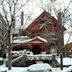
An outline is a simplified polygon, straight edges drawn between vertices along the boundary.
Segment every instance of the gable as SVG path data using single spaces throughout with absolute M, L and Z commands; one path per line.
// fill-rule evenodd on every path
M 40 31 L 44 26 L 44 25 L 46 22 L 51 23 L 53 24 L 56 30 L 56 31 L 60 31 L 61 29 L 61 25 L 57 19 L 56 19 L 47 12 L 45 10 L 41 15 L 34 20 L 27 28 L 26 30 L 30 32 L 33 31 Z M 47 25 L 46 24 L 46 26 L 47 26 Z M 64 28 L 64 27 L 63 26 L 63 28 Z
M 38 39 L 35 39 L 29 42 L 30 43 L 45 43 L 45 42 Z
M 47 43 L 47 40 L 39 36 L 35 36 L 37 37 L 32 38 L 31 42 L 30 40 L 29 43 Z
M 32 28 L 37 26 L 38 27 L 39 26 L 40 28 L 41 24 L 40 23 L 41 19 L 46 18 L 47 18 L 51 15 L 45 11 L 41 14 L 41 15 L 36 18 L 26 29 L 27 30 L 33 29 Z M 35 24 L 36 24 L 36 25 L 35 26 Z

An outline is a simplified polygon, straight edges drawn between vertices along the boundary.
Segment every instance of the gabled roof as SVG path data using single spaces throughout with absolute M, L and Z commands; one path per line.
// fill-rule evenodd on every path
M 36 29 L 40 28 L 39 29 L 43 27 L 41 26 L 43 25 L 39 24 L 41 19 L 45 18 L 46 16 L 46 18 L 51 20 L 51 22 L 55 25 L 57 30 L 61 30 L 61 25 L 59 21 L 52 16 L 51 15 L 51 14 L 45 11 L 41 14 L 41 15 L 36 18 L 26 29 L 26 30 L 30 30 L 30 29 L 35 27 L 35 30 L 37 25 L 38 28 Z M 64 28 L 64 27 L 63 26 L 63 28 Z
M 23 39 L 20 40 L 20 39 L 13 40 L 13 44 L 12 47 L 22 44 L 28 43 L 36 40 L 36 41 L 39 40 L 41 42 L 47 43 L 47 40 L 39 36 L 37 36 L 33 38 Z M 23 38 L 24 38 L 24 37 L 23 36 Z
M 40 19 L 41 19 L 45 16 L 49 17 L 50 15 L 51 14 L 46 11 L 45 11 L 39 15 L 27 28 L 25 29 L 27 30 L 34 24 L 38 23 Z
M 43 42 L 47 43 L 47 40 L 39 36 L 35 36 L 37 37 L 32 38 L 32 40 L 28 42 L 31 42 L 35 40 L 39 40 Z

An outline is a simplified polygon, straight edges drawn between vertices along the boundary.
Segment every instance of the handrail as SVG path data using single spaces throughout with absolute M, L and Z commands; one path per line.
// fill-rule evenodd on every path
M 16 58 L 11 61 L 12 64 L 15 60 L 16 61 L 22 57 L 24 56 L 20 56 Z

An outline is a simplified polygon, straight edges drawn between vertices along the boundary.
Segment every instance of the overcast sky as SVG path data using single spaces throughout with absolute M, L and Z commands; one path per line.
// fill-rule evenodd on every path
M 56 16 L 59 11 L 64 12 L 64 10 L 65 8 L 68 8 L 68 10 L 66 11 L 66 14 L 65 17 L 67 20 L 69 19 L 67 19 L 68 17 L 67 17 L 68 15 L 67 15 L 67 12 L 68 12 L 68 14 L 72 14 L 72 10 L 71 7 L 72 7 L 72 3 L 70 2 L 71 0 L 30 0 L 30 1 L 29 0 L 20 0 L 21 3 L 24 3 L 24 2 L 29 1 L 27 4 L 22 8 L 21 11 L 18 12 L 18 17 L 16 18 L 16 26 L 18 28 L 20 27 L 21 21 L 20 19 L 21 16 L 20 15 L 21 15 L 21 11 L 23 11 L 24 12 L 24 27 L 28 26 L 33 20 L 35 20 L 35 18 L 37 18 L 45 10 L 51 13 L 52 16 L 54 16 L 55 18 L 58 18 Z M 72 31 L 72 27 L 70 26 L 70 22 L 69 21 L 67 23 L 65 23 L 66 25 L 65 26 L 67 28 L 68 31 L 68 33 L 66 31 L 64 35 L 64 44 L 66 44 L 66 43 L 69 37 L 70 31 Z M 69 42 L 71 42 L 72 41 L 72 37 L 70 37 L 70 41 Z M 1 9 L 0 9 L 0 12 L 1 12 Z M 53 8 L 53 6 L 55 7 Z M 55 12 L 53 10 L 55 10 Z M 53 1 L 51 2 L 51 1 Z M 44 3 L 42 4 L 42 3 Z M 1 0 L 0 0 L 1 1 Z M 69 3 L 70 3 L 70 4 Z M 69 4 L 69 5 L 68 5 Z M 71 18 L 72 19 L 72 18 Z

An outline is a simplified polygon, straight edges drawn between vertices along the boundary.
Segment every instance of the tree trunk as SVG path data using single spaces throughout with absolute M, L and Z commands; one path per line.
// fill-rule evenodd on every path
M 61 52 L 60 56 L 61 68 L 62 71 L 63 69 L 63 57 Z
M 10 29 L 9 27 L 8 34 L 8 70 L 11 70 L 11 48 L 10 37 Z

